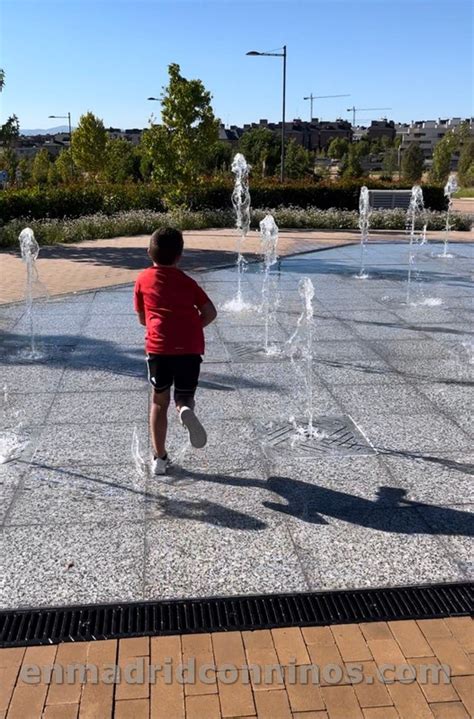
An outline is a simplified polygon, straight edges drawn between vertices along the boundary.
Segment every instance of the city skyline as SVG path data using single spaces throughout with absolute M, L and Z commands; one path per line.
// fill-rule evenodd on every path
M 277 123 L 281 117 L 281 63 L 278 58 L 246 57 L 248 49 L 269 50 L 288 44 L 287 120 L 309 118 L 309 103 L 304 96 L 350 93 L 349 97 L 316 99 L 312 115 L 325 120 L 352 119 L 348 106 L 386 108 L 392 109 L 360 114 L 356 124 L 366 125 L 384 116 L 399 122 L 472 116 L 472 95 L 470 2 L 459 0 L 449 3 L 399 0 L 388 6 L 378 0 L 319 2 L 293 1 L 245 3 L 140 1 L 64 2 L 52 0 L 36 3 L 29 0 L 4 0 L 2 11 L 2 65 L 6 72 L 6 85 L 1 97 L 1 122 L 15 112 L 22 128 L 46 128 L 52 126 L 48 115 L 71 113 L 75 125 L 81 114 L 90 110 L 103 119 L 105 126 L 126 128 L 146 127 L 151 114 L 159 115 L 159 104 L 146 101 L 147 96 L 158 96 L 167 81 L 167 64 L 178 61 L 186 78 L 199 77 L 213 96 L 214 113 L 225 125 L 257 122 L 261 117 Z M 22 27 L 20 42 L 12 27 Z M 455 44 L 457 54 L 450 56 L 449 47 Z

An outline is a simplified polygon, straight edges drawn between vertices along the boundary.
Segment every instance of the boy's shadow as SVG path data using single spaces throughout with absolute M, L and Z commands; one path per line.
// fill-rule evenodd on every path
M 175 468 L 173 473 L 179 483 L 180 475 L 196 482 L 210 482 L 229 486 L 257 488 L 271 492 L 279 496 L 285 502 L 263 501 L 263 506 L 276 512 L 292 516 L 312 524 L 328 525 L 327 516 L 356 525 L 377 530 L 403 534 L 422 533 L 434 535 L 474 536 L 474 519 L 469 512 L 431 504 L 426 504 L 406 499 L 406 489 L 395 487 L 379 486 L 375 501 L 318 485 L 287 477 L 273 476 L 266 480 L 220 475 L 209 475 Z M 400 511 L 409 508 L 422 509 L 425 522 L 417 512 L 415 522 L 413 513 Z

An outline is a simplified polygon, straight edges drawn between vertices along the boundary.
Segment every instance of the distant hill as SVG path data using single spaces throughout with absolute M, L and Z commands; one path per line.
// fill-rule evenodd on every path
M 38 135 L 55 134 L 63 132 L 69 132 L 69 127 L 66 125 L 63 125 L 45 129 L 26 129 L 20 128 L 20 134 L 25 136 Z

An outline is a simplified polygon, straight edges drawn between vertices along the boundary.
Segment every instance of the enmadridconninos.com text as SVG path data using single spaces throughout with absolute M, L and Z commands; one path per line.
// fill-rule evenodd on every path
M 393 683 L 450 684 L 451 666 L 444 664 L 380 664 L 370 673 L 365 672 L 363 663 L 296 665 L 295 661 L 284 664 L 256 664 L 240 665 L 228 663 L 198 663 L 192 658 L 180 664 L 169 658 L 158 664 L 151 664 L 147 657 L 137 657 L 127 663 L 117 664 L 72 663 L 63 665 L 57 663 L 44 666 L 37 664 L 23 664 L 20 673 L 20 680 L 27 684 L 74 684 L 78 682 L 82 684 L 156 684 L 214 684 L 217 676 L 222 684 L 276 685 L 317 684 L 388 684 Z

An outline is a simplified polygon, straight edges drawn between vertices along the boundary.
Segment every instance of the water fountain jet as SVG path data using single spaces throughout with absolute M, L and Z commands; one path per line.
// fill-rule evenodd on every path
M 367 279 L 369 276 L 365 269 L 365 261 L 366 247 L 369 235 L 370 219 L 371 211 L 369 190 L 365 185 L 361 189 L 359 199 L 359 217 L 360 239 L 360 268 L 359 272 L 355 277 L 359 279 Z
M 414 185 L 412 189 L 411 196 L 406 218 L 406 229 L 409 236 L 408 270 L 407 275 L 407 282 L 406 303 L 411 305 L 412 293 L 412 276 L 414 275 L 419 280 L 417 263 L 419 247 L 426 242 L 426 220 L 422 188 L 418 185 Z M 416 224 L 420 219 L 423 223 L 423 227 L 420 235 L 417 235 Z
M 26 307 L 26 319 L 29 325 L 30 343 L 30 350 L 27 356 L 28 359 L 38 359 L 43 357 L 36 347 L 34 311 L 34 303 L 35 289 L 40 288 L 44 290 L 39 280 L 36 262 L 40 249 L 33 232 L 32 228 L 25 228 L 19 235 L 20 248 L 22 260 L 26 265 L 25 305 Z
M 236 221 L 235 225 L 238 233 L 237 240 L 237 259 L 236 263 L 237 269 L 237 292 L 235 297 L 223 305 L 223 310 L 238 312 L 252 307 L 244 302 L 242 294 L 242 277 L 246 267 L 246 261 L 242 253 L 244 241 L 249 231 L 250 225 L 250 209 L 249 174 L 250 168 L 243 154 L 237 152 L 231 166 L 232 171 L 235 176 L 235 183 L 231 198 L 236 217 Z
M 453 200 L 452 199 L 453 194 L 458 190 L 458 186 L 456 177 L 454 173 L 451 173 L 444 188 L 444 194 L 448 201 L 448 205 L 446 215 L 446 220 L 444 244 L 443 252 L 437 255 L 437 257 L 449 259 L 455 256 L 452 254 L 448 253 L 449 235 L 451 228 L 450 221 L 451 217 Z
M 272 215 L 268 213 L 260 223 L 260 228 L 262 248 L 262 252 L 264 260 L 264 276 L 262 286 L 262 309 L 264 316 L 264 324 L 265 328 L 264 341 L 264 349 L 266 354 L 274 353 L 274 349 L 269 346 L 269 328 L 272 311 L 275 307 L 275 300 L 273 296 L 270 280 L 270 269 L 277 261 L 278 227 Z

